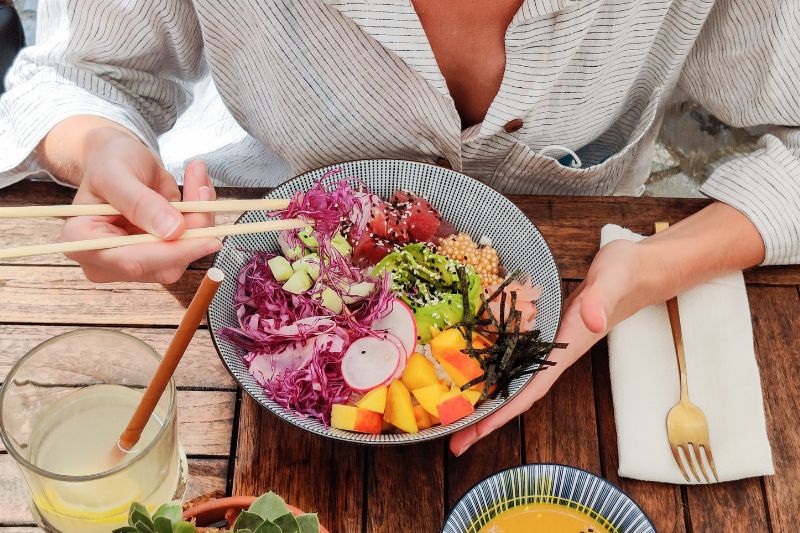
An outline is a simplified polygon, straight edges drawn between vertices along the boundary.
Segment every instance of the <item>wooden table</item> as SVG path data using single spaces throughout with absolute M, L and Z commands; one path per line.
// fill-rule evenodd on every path
M 800 267 L 755 269 L 746 276 L 777 476 L 709 486 L 679 487 L 618 478 L 616 440 L 605 343 L 599 344 L 564 375 L 549 394 L 522 417 L 484 440 L 459 459 L 449 455 L 444 440 L 411 447 L 376 449 L 337 444 L 303 433 L 262 409 L 239 390 L 218 359 L 206 330 L 197 333 L 177 374 L 181 439 L 190 458 L 190 499 L 228 494 L 251 494 L 273 489 L 301 508 L 318 511 L 331 532 L 436 532 L 459 497 L 480 479 L 507 466 L 535 462 L 565 463 L 595 472 L 618 484 L 644 508 L 661 532 L 731 532 L 793 531 L 800 506 L 800 364 L 795 360 L 800 352 Z M 195 265 L 178 283 L 168 286 L 122 283 L 94 285 L 85 280 L 79 267 L 62 256 L 47 256 L 0 264 L 0 380 L 19 357 L 42 340 L 71 329 L 89 326 L 117 328 L 135 334 L 162 351 L 209 262 Z M 536 223 L 556 253 L 566 291 L 572 290 L 584 274 L 596 249 L 602 224 L 613 222 L 647 233 L 655 219 L 677 222 L 706 204 L 701 200 L 602 198 L 516 197 L 512 198 Z M 5 451 L 0 451 L 0 533 L 36 532 L 26 505 L 24 485 L 16 466 Z M 0 243 L 3 247 L 56 240 L 60 224 L 58 220 L 0 220 Z M 0 205 L 69 203 L 71 192 L 52 184 L 23 182 L 0 192 Z M 221 197 L 255 197 L 262 193 L 255 190 L 221 190 Z M 219 217 L 227 222 L 235 216 Z

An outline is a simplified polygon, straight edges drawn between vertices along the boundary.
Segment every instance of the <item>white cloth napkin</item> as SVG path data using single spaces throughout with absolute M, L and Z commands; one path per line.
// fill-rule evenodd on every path
M 751 320 L 743 276 L 737 272 L 691 289 L 678 297 L 686 359 L 690 400 L 704 411 L 709 427 L 711 446 L 720 481 L 774 474 L 770 444 L 767 437 L 759 371 L 755 358 Z M 618 442 L 619 476 L 643 480 L 681 484 L 686 482 L 674 460 L 667 440 L 666 419 L 668 411 L 679 399 L 679 375 L 666 305 L 662 304 L 643 309 L 614 328 L 608 335 L 610 373 Z M 601 232 L 601 246 L 618 239 L 637 241 L 644 237 L 615 225 L 606 225 Z

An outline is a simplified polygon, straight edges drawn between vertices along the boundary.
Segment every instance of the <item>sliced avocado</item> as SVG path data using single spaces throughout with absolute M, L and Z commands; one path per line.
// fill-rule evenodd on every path
M 285 257 L 277 256 L 268 260 L 269 267 L 273 275 L 277 281 L 286 281 L 291 277 L 294 271 L 289 261 Z
M 283 289 L 294 294 L 300 294 L 310 289 L 312 285 L 312 280 L 306 272 L 302 271 L 295 271 L 289 279 L 283 284 Z

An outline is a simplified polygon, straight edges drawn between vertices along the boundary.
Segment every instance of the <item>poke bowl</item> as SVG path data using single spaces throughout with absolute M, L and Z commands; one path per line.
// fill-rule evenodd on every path
M 532 221 L 506 197 L 471 177 L 438 166 L 402 160 L 360 160 L 328 166 L 298 176 L 273 189 L 266 198 L 291 199 L 290 207 L 280 212 L 247 211 L 236 223 L 258 222 L 277 217 L 310 220 L 305 229 L 227 237 L 213 264 L 227 273 L 208 311 L 208 324 L 215 347 L 228 370 L 248 395 L 270 412 L 306 431 L 336 440 L 373 445 L 407 444 L 435 439 L 464 429 L 493 412 L 519 392 L 537 371 L 551 364 L 547 357 L 553 347 L 563 309 L 560 276 L 551 250 Z
M 442 528 L 441 533 L 473 533 L 559 531 L 622 533 L 655 533 L 655 528 L 643 510 L 620 489 L 609 481 L 581 469 L 558 464 L 528 464 L 507 469 L 485 478 L 468 491 L 456 504 L 448 516 Z

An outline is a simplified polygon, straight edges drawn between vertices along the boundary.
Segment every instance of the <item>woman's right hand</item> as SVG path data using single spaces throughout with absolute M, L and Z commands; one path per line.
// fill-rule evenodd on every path
M 171 284 L 178 280 L 192 261 L 221 250 L 221 242 L 216 238 L 176 240 L 186 229 L 214 225 L 214 215 L 202 213 L 181 214 L 168 202 L 181 200 L 180 191 L 173 176 L 165 170 L 156 154 L 129 132 L 113 128 L 94 129 L 84 146 L 80 184 L 74 199 L 74 204 L 108 203 L 120 210 L 121 216 L 83 216 L 66 219 L 60 240 L 68 241 L 127 235 L 146 232 L 166 240 L 162 242 L 67 254 L 72 259 L 80 264 L 87 278 L 94 282 L 135 281 Z M 215 200 L 215 192 L 203 161 L 194 161 L 187 165 L 184 177 L 183 201 Z

